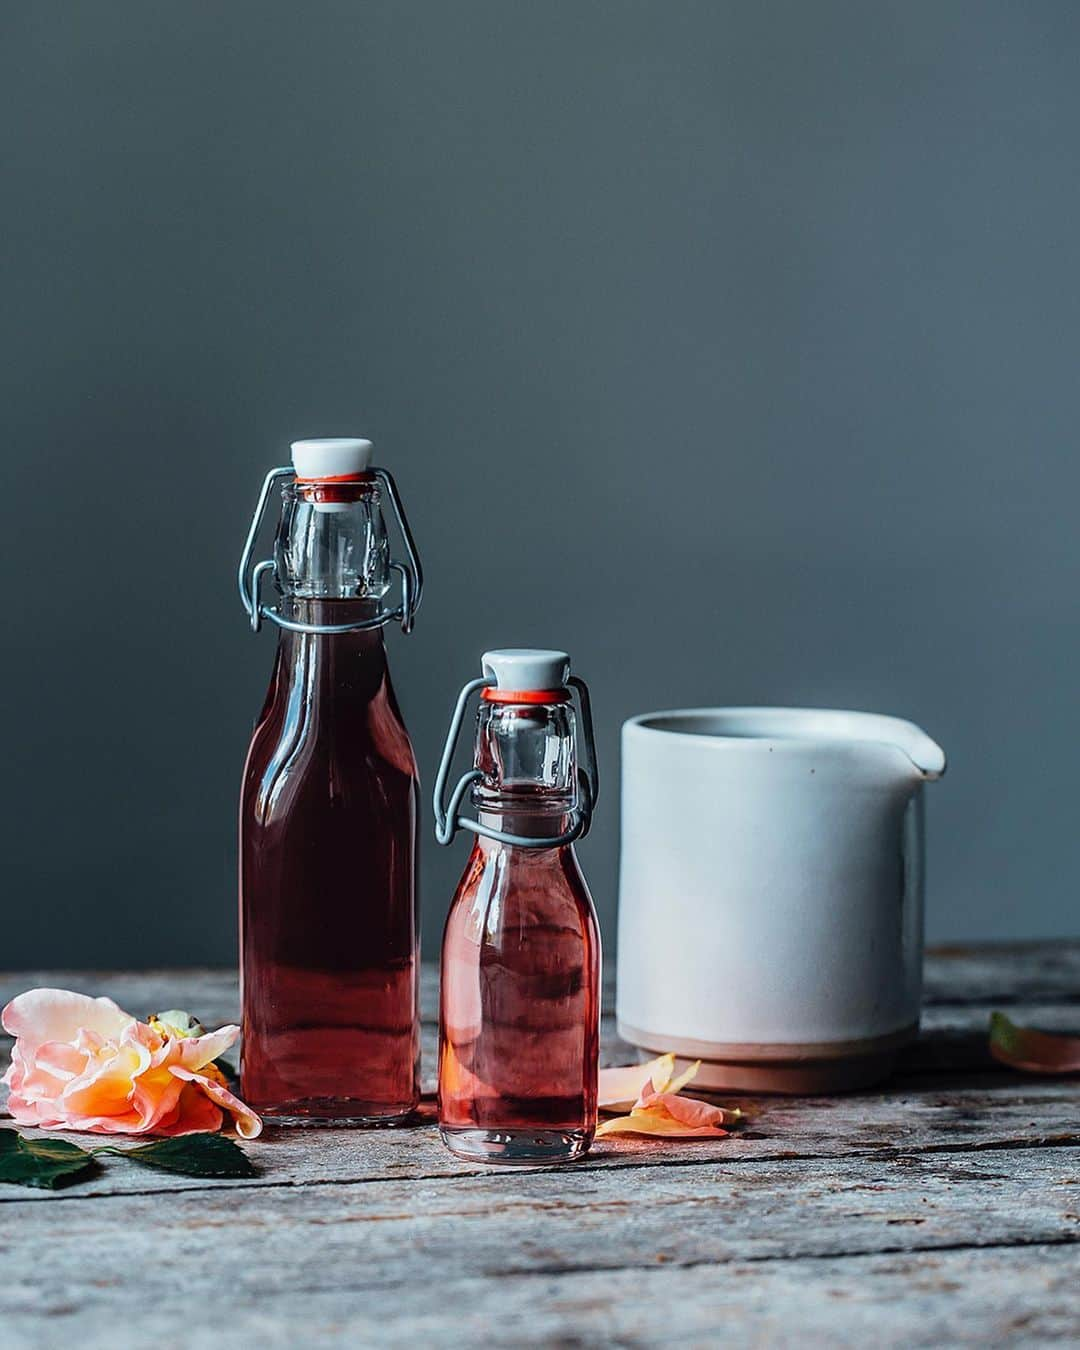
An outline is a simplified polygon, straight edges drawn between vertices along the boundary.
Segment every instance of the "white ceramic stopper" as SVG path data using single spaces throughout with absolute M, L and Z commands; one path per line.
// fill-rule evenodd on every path
M 297 477 L 301 479 L 323 479 L 354 475 L 364 472 L 371 464 L 374 446 L 370 440 L 354 438 L 327 438 L 323 439 L 306 439 L 293 442 L 291 448 L 292 463 Z
M 482 668 L 484 676 L 495 679 L 497 689 L 508 691 L 544 691 L 562 688 L 568 680 L 570 667 L 569 657 L 566 652 L 538 649 L 497 649 L 483 653 Z

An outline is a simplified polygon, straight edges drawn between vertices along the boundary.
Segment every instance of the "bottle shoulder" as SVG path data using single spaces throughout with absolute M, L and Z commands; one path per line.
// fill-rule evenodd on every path
M 559 928 L 573 930 L 591 938 L 597 930 L 596 913 L 589 890 L 571 845 L 560 849 L 538 850 L 495 844 L 485 840 L 475 844 L 453 898 L 448 923 L 474 928 L 478 937 L 483 930 L 489 937 L 497 931 Z
M 244 801 L 253 800 L 257 816 L 272 808 L 275 816 L 311 793 L 356 810 L 377 811 L 388 802 L 396 803 L 401 793 L 417 794 L 418 776 L 415 755 L 383 662 L 377 681 L 351 663 L 338 662 L 336 668 L 319 669 L 319 660 L 301 652 L 299 659 L 284 659 L 280 650 L 261 715 L 251 736 L 244 772 Z

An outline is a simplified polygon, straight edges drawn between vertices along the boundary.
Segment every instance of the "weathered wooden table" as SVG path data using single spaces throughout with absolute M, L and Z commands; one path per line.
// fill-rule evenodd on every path
M 362 1345 L 876 1345 L 1021 1344 L 1080 1338 L 1080 1080 L 1025 1077 L 997 1068 L 986 1053 L 987 1015 L 994 1006 L 1047 1029 L 1080 1029 L 1080 942 L 939 951 L 929 954 L 923 1036 L 886 1089 L 852 1097 L 742 1100 L 747 1128 L 721 1141 L 602 1140 L 582 1163 L 568 1169 L 505 1170 L 472 1168 L 444 1152 L 430 1123 L 400 1131 L 270 1131 L 246 1148 L 262 1170 L 257 1180 L 212 1183 L 154 1172 L 110 1158 L 96 1179 L 53 1193 L 0 1185 L 0 1345 L 115 1349 L 119 1345 L 210 1347 Z M 139 974 L 12 973 L 0 976 L 0 1002 L 37 983 L 110 995 L 139 1016 L 161 1007 L 188 1007 L 210 1025 L 237 1019 L 237 995 L 232 973 L 161 971 Z M 425 1066 L 433 1066 L 434 976 L 428 972 L 424 988 Z M 605 1060 L 629 1059 L 607 1023 Z

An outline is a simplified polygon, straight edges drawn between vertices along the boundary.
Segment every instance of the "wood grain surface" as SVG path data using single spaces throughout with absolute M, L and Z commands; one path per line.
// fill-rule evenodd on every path
M 715 1141 L 604 1140 L 575 1168 L 503 1171 L 463 1164 L 441 1149 L 427 1108 L 417 1126 L 397 1131 L 276 1130 L 245 1147 L 261 1171 L 253 1180 L 211 1183 L 104 1160 L 93 1179 L 56 1193 L 0 1185 L 0 1245 L 6 1276 L 0 1287 L 0 1344 L 6 1347 L 108 1347 L 145 1340 L 182 1347 L 549 1345 L 1029 1345 L 1080 1339 L 1080 1079 L 1023 1077 L 996 1066 L 985 1049 L 989 1011 L 1002 1006 L 1018 1021 L 1080 1032 L 1080 943 L 942 949 L 928 955 L 924 1032 L 889 1085 L 849 1097 L 741 1100 L 746 1126 L 730 1139 Z M 109 995 L 136 1015 L 179 1005 L 213 1025 L 237 1019 L 236 977 L 220 970 L 137 973 L 8 972 L 0 975 L 0 1002 L 38 983 Z M 424 980 L 425 1070 L 431 1070 L 436 979 L 429 969 Z M 607 1017 L 603 1052 L 608 1062 L 633 1058 L 616 1040 Z

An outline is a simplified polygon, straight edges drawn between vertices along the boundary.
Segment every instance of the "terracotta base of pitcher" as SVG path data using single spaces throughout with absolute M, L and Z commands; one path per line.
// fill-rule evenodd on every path
M 796 1044 L 754 1044 L 718 1043 L 646 1033 L 619 1021 L 617 1026 L 620 1039 L 652 1054 L 675 1053 L 680 1068 L 690 1061 L 702 1060 L 693 1087 L 715 1092 L 736 1092 L 763 1095 L 811 1095 L 856 1091 L 883 1081 L 892 1071 L 899 1051 L 918 1036 L 918 1023 L 885 1036 L 841 1042 Z

